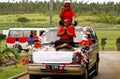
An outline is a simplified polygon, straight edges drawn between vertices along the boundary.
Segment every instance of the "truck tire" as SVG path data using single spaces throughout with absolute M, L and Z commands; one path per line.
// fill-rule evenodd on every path
M 88 63 L 85 68 L 84 73 L 81 77 L 83 77 L 79 79 L 89 79 L 89 69 L 88 71 L 89 65 L 89 60 L 88 58 Z
M 96 58 L 96 62 L 94 66 L 94 71 L 95 69 L 94 76 L 96 76 L 98 75 L 99 67 L 99 54 L 97 52 Z
M 37 75 L 29 74 L 29 79 L 37 79 L 38 77 Z M 41 78 L 39 78 L 39 79 L 40 79 Z
M 86 67 L 84 74 L 82 75 L 82 79 L 89 79 L 89 75 L 88 70 Z

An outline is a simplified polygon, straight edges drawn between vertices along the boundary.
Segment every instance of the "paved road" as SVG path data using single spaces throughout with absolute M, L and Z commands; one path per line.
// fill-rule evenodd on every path
M 99 75 L 94 78 L 95 79 L 120 79 L 120 52 L 101 52 L 100 55 L 100 62 L 99 71 Z
M 95 77 L 92 78 L 94 79 L 120 79 L 120 52 L 114 52 L 110 51 L 110 52 L 101 51 L 100 54 L 100 58 L 99 71 L 99 75 Z M 25 76 L 18 79 L 29 79 L 28 76 L 28 75 Z M 47 79 L 49 78 L 45 78 L 43 79 Z

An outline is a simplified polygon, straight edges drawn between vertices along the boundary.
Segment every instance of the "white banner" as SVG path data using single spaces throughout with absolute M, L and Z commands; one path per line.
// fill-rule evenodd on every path
M 71 52 L 65 51 L 67 52 L 61 51 L 56 51 L 58 52 L 54 51 L 55 52 L 51 51 L 48 52 L 46 51 L 41 52 L 43 51 L 36 51 L 38 52 L 33 52 L 33 62 L 36 63 L 71 63 L 72 61 L 73 52 Z

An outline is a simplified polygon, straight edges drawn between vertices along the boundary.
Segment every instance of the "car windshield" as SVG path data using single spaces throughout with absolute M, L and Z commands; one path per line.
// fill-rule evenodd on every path
M 57 33 L 58 29 L 50 29 L 46 34 L 46 42 L 54 42 L 60 38 L 58 36 L 57 38 Z M 74 38 L 74 42 L 80 42 L 82 39 L 83 35 L 81 30 L 79 29 L 75 29 L 76 33 L 76 38 Z

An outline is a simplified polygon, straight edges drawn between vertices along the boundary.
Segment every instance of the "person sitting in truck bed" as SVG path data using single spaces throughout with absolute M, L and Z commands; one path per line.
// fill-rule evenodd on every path
M 73 38 L 76 37 L 74 26 L 73 26 L 69 23 L 72 21 L 68 18 L 64 20 L 64 26 L 59 27 L 59 29 L 57 33 L 57 36 L 60 37 L 60 40 L 55 41 L 55 46 L 56 50 L 60 49 L 61 48 L 72 48 L 73 45 L 74 47 L 74 42 Z

